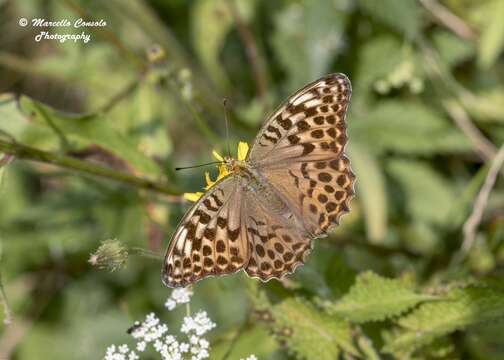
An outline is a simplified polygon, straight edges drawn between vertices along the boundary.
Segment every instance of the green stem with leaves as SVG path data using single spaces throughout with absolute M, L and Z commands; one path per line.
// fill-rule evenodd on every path
M 45 151 L 12 141 L 6 141 L 0 138 L 0 152 L 6 153 L 20 159 L 24 159 L 47 163 L 89 174 L 106 178 L 136 187 L 136 188 L 145 189 L 168 195 L 179 195 L 181 192 L 172 185 L 119 171 L 96 164 L 58 153 Z

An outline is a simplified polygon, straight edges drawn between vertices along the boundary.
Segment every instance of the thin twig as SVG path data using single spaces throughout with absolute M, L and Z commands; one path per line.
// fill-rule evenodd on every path
M 462 38 L 473 42 L 477 41 L 479 37 L 478 33 L 474 30 L 462 19 L 456 15 L 451 12 L 448 8 L 441 4 L 436 0 L 418 0 L 425 9 L 430 12 L 433 17 L 438 20 L 438 22 Z
M 40 114 L 42 118 L 47 124 L 49 128 L 53 131 L 60 141 L 61 145 L 61 146 L 64 150 L 68 150 L 71 148 L 68 140 L 66 136 L 62 130 L 53 122 L 51 117 L 49 116 L 48 115 L 44 108 L 35 102 L 34 101 L 34 106 Z
M 128 249 L 129 254 L 132 255 L 156 260 L 161 261 L 163 260 L 163 255 L 156 252 L 150 251 L 150 250 L 138 247 L 132 247 Z
M 0 151 L 14 156 L 20 159 L 24 159 L 47 163 L 93 175 L 102 177 L 127 184 L 135 187 L 149 190 L 169 195 L 178 195 L 181 193 L 172 185 L 137 176 L 105 167 L 96 164 L 58 153 L 50 152 L 38 149 L 12 141 L 7 141 L 0 139 Z
M 2 305 L 4 314 L 4 318 L 3 322 L 6 326 L 12 323 L 13 316 L 12 315 L 12 311 L 10 307 L 4 287 L 3 283 L 3 279 L 1 269 L 3 256 L 2 241 L 0 237 L 0 304 Z M 2 186 L 1 179 L 0 180 L 0 186 Z
M 0 304 L 2 304 L 3 309 L 4 313 L 4 317 L 3 324 L 8 325 L 12 323 L 13 315 L 12 316 L 12 311 L 9 305 L 1 277 L 0 280 Z
M 34 67 L 34 62 L 30 59 L 14 54 L 4 51 L 0 51 L 0 64 L 1 66 L 22 74 L 25 74 L 31 76 L 36 76 L 45 77 L 59 81 L 65 81 L 63 77 L 46 70 L 41 69 L 35 65 Z
M 123 89 L 116 94 L 103 105 L 96 110 L 97 113 L 106 113 L 113 109 L 117 104 L 131 95 L 142 83 L 145 78 L 145 71 L 139 78 L 134 80 Z
M 463 229 L 464 239 L 461 248 L 462 254 L 465 255 L 470 251 L 476 238 L 476 231 L 482 219 L 483 213 L 488 201 L 489 195 L 495 183 L 499 171 L 502 167 L 504 163 L 504 144 L 495 156 L 493 160 L 483 185 L 477 197 L 471 214 L 464 224 Z
M 246 55 L 252 69 L 252 73 L 256 87 L 257 94 L 263 105 L 264 114 L 268 112 L 269 108 L 267 97 L 267 82 L 265 73 L 265 69 L 262 62 L 260 60 L 257 45 L 253 35 L 238 10 L 233 0 L 228 0 L 227 2 L 230 12 L 233 17 L 240 38 L 245 48 Z
M 196 125 L 201 132 L 205 137 L 206 140 L 213 146 L 219 143 L 218 137 L 208 125 L 206 121 L 201 117 L 200 112 L 196 107 L 196 103 L 188 101 L 181 92 L 180 88 L 176 82 L 170 74 L 168 77 L 168 83 L 172 91 L 176 94 L 180 101 L 186 109 L 191 115 Z
M 447 112 L 455 123 L 467 137 L 474 147 L 476 152 L 484 159 L 487 160 L 492 159 L 495 155 L 497 151 L 496 147 L 490 142 L 472 122 L 464 108 L 455 101 L 445 101 L 443 104 Z
M 248 318 L 238 329 L 235 334 L 234 334 L 226 351 L 222 357 L 221 360 L 227 360 L 231 354 L 234 349 L 236 344 L 238 340 L 241 336 L 248 328 L 250 326 L 250 322 Z
M 444 71 L 443 65 L 438 55 L 423 39 L 419 38 L 418 43 L 424 54 L 424 64 L 426 72 L 434 83 L 438 79 L 445 89 L 443 92 L 449 100 L 444 100 L 443 105 L 445 109 L 457 126 L 464 134 L 468 138 L 477 154 L 485 161 L 490 161 L 495 156 L 497 149 L 472 122 L 466 110 L 461 104 L 466 99 L 471 96 L 470 92 L 459 84 L 448 71 Z

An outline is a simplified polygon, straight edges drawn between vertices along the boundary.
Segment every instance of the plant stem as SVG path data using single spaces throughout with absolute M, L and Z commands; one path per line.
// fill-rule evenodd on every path
M 219 140 L 217 136 L 213 131 L 208 125 L 206 121 L 201 117 L 199 112 L 196 108 L 196 103 L 191 103 L 186 99 L 184 97 L 175 81 L 173 77 L 173 73 L 168 75 L 168 83 L 171 89 L 177 96 L 179 100 L 191 115 L 197 127 L 211 146 L 215 146 L 219 144 Z
M 447 28 L 462 38 L 470 41 L 477 42 L 479 39 L 479 34 L 474 30 L 461 18 L 456 15 L 443 5 L 436 0 L 419 0 L 419 2 L 426 10 L 430 12 L 433 17 L 440 23 Z
M 246 55 L 252 69 L 252 74 L 256 87 L 257 95 L 261 100 L 263 107 L 263 112 L 265 117 L 269 111 L 269 106 L 267 96 L 267 78 L 264 64 L 262 60 L 259 56 L 259 53 L 256 41 L 252 33 L 239 12 L 234 0 L 228 0 L 227 4 L 236 25 L 237 30 L 245 49 Z
M 471 214 L 463 226 L 464 239 L 461 248 L 462 253 L 466 255 L 469 253 L 476 239 L 476 231 L 483 217 L 483 214 L 488 202 L 490 193 L 494 187 L 498 174 L 504 163 L 504 144 L 495 156 L 492 162 L 484 183 L 474 203 L 474 206 Z
M 47 163 L 66 168 L 110 179 L 139 188 L 145 189 L 169 195 L 179 195 L 181 192 L 177 190 L 173 185 L 155 181 L 123 172 L 85 161 L 80 160 L 69 156 L 38 149 L 12 141 L 6 141 L 0 138 L 0 151 L 14 156 L 17 158 L 30 160 Z
M 138 247 L 133 247 L 128 249 L 129 254 L 143 257 L 156 260 L 162 261 L 163 259 L 163 255 L 153 252 L 149 250 Z

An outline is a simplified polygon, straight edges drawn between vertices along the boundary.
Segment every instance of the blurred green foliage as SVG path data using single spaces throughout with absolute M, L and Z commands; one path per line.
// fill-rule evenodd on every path
M 329 72 L 344 72 L 350 77 L 354 90 L 348 119 L 349 139 L 348 152 L 358 179 L 351 212 L 330 237 L 317 241 L 307 263 L 285 282 L 258 283 L 241 273 L 197 283 L 192 307 L 205 309 L 218 326 L 211 337 L 213 359 L 238 359 L 254 352 L 261 359 L 399 358 L 404 359 L 504 359 L 502 336 L 504 309 L 504 187 L 501 179 L 494 185 L 470 253 L 462 255 L 463 229 L 498 148 L 504 143 L 504 21 L 504 0 L 355 0 L 252 0 L 136 0 L 132 1 L 64 0 L 0 0 L 0 138 L 105 166 L 192 192 L 204 186 L 201 170 L 174 173 L 173 167 L 210 161 L 211 149 L 226 149 L 222 99 L 229 99 L 232 149 L 239 140 L 251 141 L 269 111 L 291 92 Z M 0 279 L 12 313 L 12 323 L 0 325 L 0 357 L 16 359 L 101 359 L 108 344 L 125 342 L 127 327 L 153 310 L 169 324 L 184 314 L 163 311 L 163 302 L 170 292 L 160 282 L 160 261 L 132 255 L 123 269 L 110 273 L 94 268 L 86 261 L 104 239 L 118 238 L 127 248 L 142 248 L 161 255 L 186 206 L 177 194 L 158 194 L 57 166 L 15 159 L 0 166 Z M 52 20 L 85 18 L 106 20 L 107 27 L 83 29 L 93 37 L 89 43 L 33 40 L 42 29 L 17 24 L 20 17 Z M 71 28 L 51 28 L 55 32 L 77 32 Z

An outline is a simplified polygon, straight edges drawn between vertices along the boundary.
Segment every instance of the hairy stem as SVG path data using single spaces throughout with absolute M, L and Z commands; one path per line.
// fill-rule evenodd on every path
M 128 251 L 130 255 L 134 255 L 143 257 L 156 260 L 162 261 L 163 259 L 163 255 L 149 250 L 138 247 L 131 247 L 133 248 L 128 248 Z
M 12 155 L 17 158 L 31 160 L 51 164 L 65 168 L 79 171 L 85 173 L 106 178 L 139 188 L 153 191 L 169 195 L 179 195 L 180 193 L 173 185 L 155 181 L 116 170 L 61 154 L 46 151 L 38 149 L 12 141 L 6 141 L 0 138 L 0 152 Z

